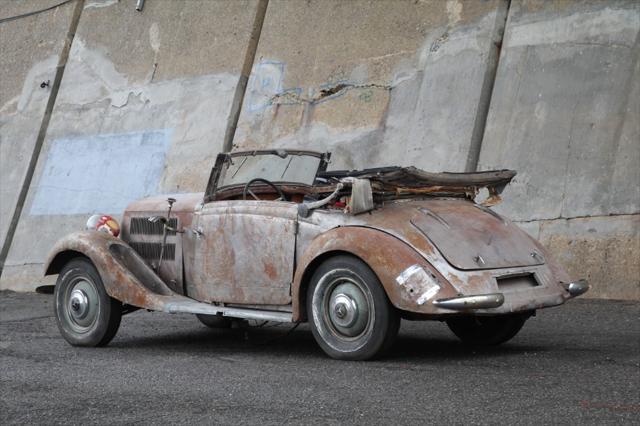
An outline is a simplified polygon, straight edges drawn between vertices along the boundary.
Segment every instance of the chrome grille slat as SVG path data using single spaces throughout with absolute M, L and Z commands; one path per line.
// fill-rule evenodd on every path
M 130 242 L 129 244 L 133 250 L 134 250 L 142 257 L 146 260 L 155 261 L 159 260 L 161 249 L 161 243 L 139 242 Z M 164 260 L 175 260 L 175 244 L 171 243 L 166 243 L 165 250 L 163 256 Z
M 130 234 L 132 235 L 136 234 L 141 235 L 163 235 L 163 224 L 159 222 L 150 222 L 148 217 L 132 217 L 130 223 Z M 173 228 L 177 228 L 177 218 L 171 218 L 169 221 L 169 226 Z M 174 235 L 177 234 L 173 231 L 167 231 L 167 235 Z

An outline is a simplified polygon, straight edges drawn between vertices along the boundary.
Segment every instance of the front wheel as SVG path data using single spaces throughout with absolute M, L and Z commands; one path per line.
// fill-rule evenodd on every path
M 94 265 L 86 258 L 76 258 L 67 263 L 59 274 L 55 288 L 54 296 L 55 300 L 55 313 L 59 330 L 67 342 L 74 346 L 103 346 L 109 343 L 115 335 L 119 327 L 122 313 L 122 304 L 108 295 L 105 290 L 99 274 Z
M 322 263 L 313 275 L 307 293 L 307 311 L 314 338 L 325 352 L 333 358 L 347 360 L 365 360 L 381 355 L 390 348 L 398 332 L 400 321 L 398 313 L 389 301 L 381 284 L 374 272 L 362 260 L 349 256 L 336 256 Z
M 531 316 L 531 312 L 507 315 L 485 316 L 472 316 L 452 318 L 446 321 L 448 326 L 455 335 L 466 344 L 476 346 L 487 346 L 498 345 L 507 341 L 514 337 L 520 330 L 526 321 Z

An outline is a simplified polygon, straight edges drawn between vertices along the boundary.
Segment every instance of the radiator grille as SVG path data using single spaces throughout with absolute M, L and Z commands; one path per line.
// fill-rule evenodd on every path
M 130 246 L 142 257 L 146 260 L 153 261 L 158 261 L 160 257 L 161 243 L 137 242 L 129 242 Z M 175 260 L 175 244 L 167 243 L 165 249 L 163 256 L 163 260 Z
M 163 224 L 159 222 L 150 222 L 148 217 L 135 217 L 131 218 L 130 225 L 130 234 L 155 235 L 163 235 Z M 171 218 L 169 221 L 169 226 L 173 228 L 177 228 L 177 218 Z M 175 235 L 175 231 L 168 230 L 166 235 Z

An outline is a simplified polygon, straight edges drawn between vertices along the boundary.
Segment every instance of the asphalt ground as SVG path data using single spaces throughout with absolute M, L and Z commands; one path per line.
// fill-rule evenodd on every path
M 457 341 L 442 322 L 403 322 L 399 337 L 390 356 L 378 361 L 350 362 L 331 360 L 318 348 L 306 324 L 287 334 L 288 326 L 211 330 L 201 325 L 194 316 L 137 311 L 124 317 L 119 332 L 110 345 L 104 348 L 73 348 L 60 337 L 53 317 L 51 296 L 5 292 L 0 293 L 0 424 L 129 424 L 133 423 L 202 424 L 547 424 L 640 424 L 640 303 L 608 301 L 575 300 L 564 306 L 540 311 L 530 319 L 518 336 L 502 347 L 480 350 L 467 348 Z

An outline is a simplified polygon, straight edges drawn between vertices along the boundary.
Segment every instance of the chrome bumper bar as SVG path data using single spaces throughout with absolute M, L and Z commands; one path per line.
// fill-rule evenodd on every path
M 583 294 L 587 292 L 590 287 L 586 279 L 582 279 L 577 281 L 569 283 L 563 284 L 563 286 L 568 293 L 569 293 L 571 297 L 575 297 Z
M 465 310 L 484 309 L 497 308 L 503 305 L 505 296 L 501 293 L 493 293 L 491 294 L 465 296 L 443 299 L 439 299 L 432 302 L 434 306 L 441 308 L 452 310 Z M 572 298 L 586 293 L 590 287 L 586 279 L 570 282 L 562 285 Z
M 485 294 L 481 295 L 465 296 L 443 299 L 436 300 L 432 302 L 434 306 L 447 309 L 454 310 L 484 309 L 501 307 L 504 302 L 504 295 L 501 293 L 495 293 L 491 294 Z

